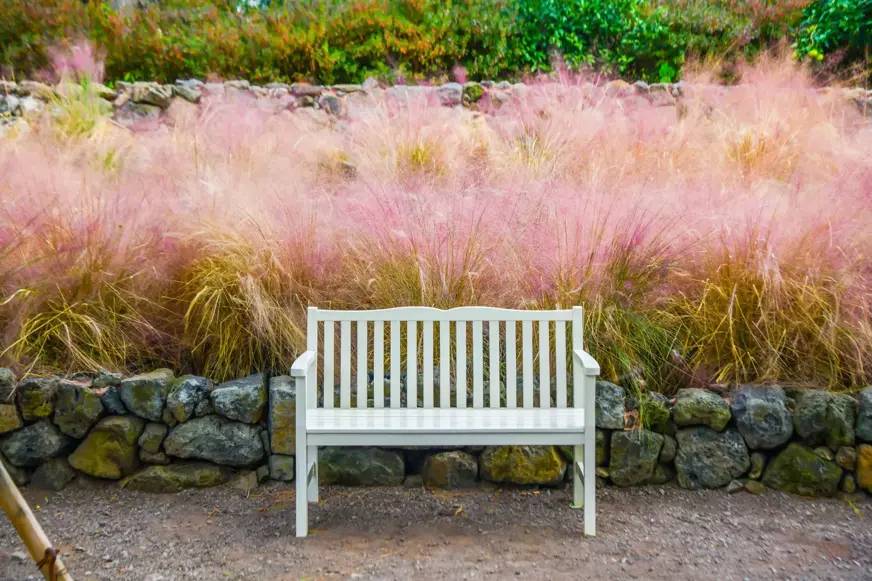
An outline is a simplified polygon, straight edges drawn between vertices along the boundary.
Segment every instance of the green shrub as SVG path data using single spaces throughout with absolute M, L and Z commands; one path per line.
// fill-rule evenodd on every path
M 842 51 L 841 60 L 847 63 L 865 60 L 868 64 L 872 47 L 872 0 L 817 0 L 805 9 L 796 39 L 795 46 L 798 57 L 822 61 L 827 56 Z

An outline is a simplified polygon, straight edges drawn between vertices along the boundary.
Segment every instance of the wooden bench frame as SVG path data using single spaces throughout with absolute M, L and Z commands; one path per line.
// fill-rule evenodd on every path
M 296 536 L 305 537 L 308 532 L 307 502 L 318 502 L 318 446 L 372 446 L 573 445 L 573 507 L 584 509 L 584 535 L 595 535 L 595 385 L 600 369 L 593 357 L 583 350 L 582 307 L 563 310 L 534 311 L 478 307 L 462 307 L 445 310 L 426 307 L 412 307 L 365 311 L 320 310 L 310 306 L 307 324 L 307 349 L 290 368 L 296 384 Z M 484 375 L 484 325 L 487 325 L 489 377 L 486 387 Z M 339 323 L 340 338 L 339 369 L 334 368 L 335 323 Z M 538 335 L 538 391 L 534 383 L 534 335 Z M 401 375 L 419 378 L 419 369 L 424 378 L 404 391 Z M 390 330 L 389 369 L 385 369 L 385 331 Z M 318 386 L 319 339 L 322 344 L 322 388 Z M 353 359 L 356 359 L 355 406 L 351 394 Z M 567 391 L 567 352 L 571 362 L 572 391 Z M 351 356 L 352 323 L 356 329 L 356 357 Z M 472 352 L 471 385 L 467 373 L 467 355 Z M 566 346 L 566 323 L 571 325 L 571 348 Z M 521 327 L 520 362 L 516 340 L 518 322 Z M 338 406 L 334 384 L 337 370 L 339 374 Z M 439 342 L 434 346 L 434 328 L 438 322 Z M 434 377 L 438 378 L 438 401 L 434 395 Z M 553 390 L 551 378 L 552 359 L 555 374 Z M 371 386 L 369 380 L 370 368 L 374 372 Z M 505 400 L 501 393 L 505 377 Z M 418 331 L 423 336 L 419 350 Z M 518 379 L 523 393 L 518 394 Z M 467 342 L 471 326 L 472 340 Z

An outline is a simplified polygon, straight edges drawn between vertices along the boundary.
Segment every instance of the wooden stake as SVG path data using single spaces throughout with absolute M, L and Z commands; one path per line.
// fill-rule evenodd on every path
M 12 480 L 2 461 L 0 461 L 0 505 L 10 521 L 14 526 L 29 552 L 32 558 L 46 579 L 50 581 L 72 581 L 72 578 L 67 571 L 56 551 L 52 546 L 42 528 L 33 514 L 29 506 Z

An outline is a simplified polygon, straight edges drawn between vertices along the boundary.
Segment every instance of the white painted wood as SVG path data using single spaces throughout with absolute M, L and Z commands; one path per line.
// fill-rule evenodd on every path
M 522 348 L 523 370 L 523 399 L 522 408 L 533 408 L 533 396 L 534 392 L 533 379 L 533 349 L 532 336 L 533 334 L 532 321 L 526 320 L 522 322 Z
M 326 408 L 334 408 L 334 361 L 335 357 L 334 350 L 334 326 L 333 321 L 324 321 L 324 344 L 323 395 L 323 406 Z
M 505 326 L 505 338 L 506 344 L 505 348 L 506 372 L 506 386 L 507 400 L 506 404 L 508 408 L 517 408 L 517 378 L 516 355 L 516 343 L 515 339 L 516 325 L 516 321 L 506 321 Z
M 451 321 L 441 321 L 439 324 L 439 336 L 440 340 L 439 361 L 440 374 L 439 377 L 439 406 L 442 408 L 451 408 L 451 392 L 450 369 L 451 355 L 450 351 L 451 337 Z
M 434 358 L 433 351 L 434 347 L 433 340 L 433 332 L 434 326 L 433 321 L 428 320 L 423 322 L 423 401 L 423 408 L 433 408 L 434 401 L 433 390 Z
M 373 334 L 373 370 L 374 376 L 373 381 L 374 403 L 374 407 L 379 408 L 384 407 L 384 321 L 375 321 Z
M 546 321 L 539 321 L 539 403 L 540 407 L 545 408 L 551 407 L 550 396 L 550 358 L 549 335 L 549 323 Z
M 338 409 L 328 410 L 321 408 L 308 411 L 307 432 L 311 434 L 318 433 L 350 434 L 357 433 L 408 433 L 433 432 L 460 433 L 493 432 L 539 433 L 584 432 L 584 410 L 570 408 L 535 408 L 510 410 L 505 408 L 467 408 L 462 410 L 437 408 L 399 409 L 384 408 L 380 409 Z
M 316 314 L 318 310 L 316 307 L 311 306 L 307 308 L 307 351 L 310 351 L 316 354 L 314 365 L 314 377 L 317 378 L 318 366 L 318 321 Z M 317 385 L 315 385 L 315 390 L 317 395 Z
M 313 315 L 316 320 L 353 321 L 363 320 L 368 321 L 382 320 L 387 321 L 439 321 L 443 320 L 456 321 L 480 321 L 497 320 L 532 321 L 545 320 L 549 321 L 562 320 L 571 320 L 571 310 L 549 310 L 541 311 L 508 309 L 489 307 L 459 307 L 445 310 L 428 307 L 402 307 L 398 308 L 375 310 L 316 310 Z
M 467 344 L 466 340 L 467 336 L 466 321 L 458 321 L 456 324 L 455 334 L 456 338 L 456 407 L 462 409 L 467 407 L 467 395 L 468 397 L 466 372 L 467 366 Z
M 306 461 L 307 467 L 307 501 L 310 503 L 318 502 L 318 450 L 317 446 L 308 445 Z
M 473 363 L 473 408 L 483 408 L 483 346 L 482 325 L 482 321 L 473 321 L 472 327 L 473 331 L 472 341 Z
M 500 408 L 500 330 L 498 321 L 491 321 L 488 323 L 489 331 L 489 408 Z
M 573 374 L 572 407 L 583 407 L 584 403 L 583 394 L 583 373 L 577 358 L 573 356 L 573 362 L 572 366 Z M 583 321 L 582 316 L 582 312 L 580 308 L 572 308 L 572 343 L 573 353 L 577 350 L 583 349 L 582 340 L 583 339 L 582 330 Z
M 368 323 L 367 321 L 357 321 L 357 383 L 356 390 L 357 408 L 363 409 L 367 408 L 368 392 Z
M 413 408 L 417 407 L 417 389 L 418 385 L 417 366 L 417 323 L 414 321 L 408 321 L 407 326 L 407 372 L 406 385 L 407 391 L 406 395 L 408 408 Z
M 556 371 L 556 406 L 560 408 L 567 408 L 567 386 L 566 363 L 566 325 L 564 321 L 557 321 L 555 324 L 555 361 Z
M 340 408 L 349 408 L 351 404 L 350 390 L 351 378 L 351 321 L 342 321 L 340 324 Z
M 391 321 L 390 326 L 390 338 L 391 342 L 390 353 L 390 364 L 391 368 L 390 377 L 390 397 L 391 399 L 390 408 L 401 408 L 401 364 L 402 360 L 401 347 L 401 330 L 399 321 Z
M 583 459 L 584 467 L 584 533 L 588 536 L 594 536 L 596 527 L 595 523 L 596 519 L 595 494 L 596 483 L 595 470 L 595 458 L 596 454 L 595 441 L 595 406 L 594 402 L 596 377 L 592 375 L 585 375 L 585 407 L 583 411 L 585 422 L 590 422 L 591 429 L 586 430 L 584 436 L 584 455 Z
M 451 433 L 441 432 L 385 433 L 360 432 L 356 433 L 308 433 L 307 440 L 310 444 L 319 446 L 374 446 L 392 448 L 407 446 L 453 447 L 515 445 L 579 445 L 583 440 L 583 434 L 577 431 L 571 431 L 555 433 L 549 432 L 520 433 L 508 429 L 502 432 L 465 432 Z
M 573 508 L 582 509 L 584 505 L 583 476 L 582 473 L 583 469 L 584 445 L 575 445 L 573 448 L 573 461 L 570 467 L 572 471 L 573 489 Z

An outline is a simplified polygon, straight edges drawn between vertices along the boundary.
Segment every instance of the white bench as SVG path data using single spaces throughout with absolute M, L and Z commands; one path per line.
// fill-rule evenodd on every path
M 296 536 L 305 537 L 308 531 L 307 502 L 318 502 L 317 446 L 357 446 L 574 445 L 573 480 L 573 506 L 584 509 L 584 534 L 595 535 L 595 382 L 600 367 L 582 346 L 582 309 L 534 311 L 478 307 L 464 307 L 447 310 L 419 307 L 364 311 L 321 310 L 308 308 L 307 349 L 293 364 L 291 372 L 296 382 Z M 567 323 L 571 324 L 571 347 L 567 343 Z M 403 376 L 417 381 L 403 381 Z

